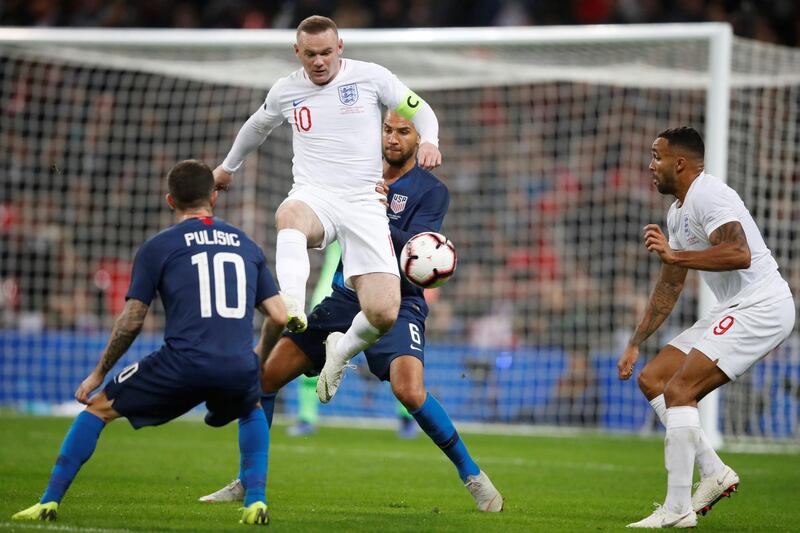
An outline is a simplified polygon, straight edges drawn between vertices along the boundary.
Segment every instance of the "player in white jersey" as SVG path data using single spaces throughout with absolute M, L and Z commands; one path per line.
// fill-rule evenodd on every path
M 649 251 L 657 253 L 662 262 L 661 273 L 644 315 L 618 363 L 619 379 L 629 379 L 639 355 L 639 345 L 655 331 L 670 313 L 682 290 L 688 269 L 698 270 L 719 301 L 709 313 L 671 341 L 644 368 L 638 378 L 638 384 L 666 428 L 665 463 L 668 473 L 668 487 L 665 503 L 643 520 L 627 525 L 634 528 L 695 527 L 698 513 L 704 515 L 718 500 L 736 490 L 739 480 L 737 473 L 723 463 L 709 443 L 700 426 L 697 402 L 710 392 L 730 381 L 735 380 L 782 342 L 791 332 L 795 319 L 795 305 L 788 285 L 784 280 L 752 217 L 737 193 L 719 179 L 704 172 L 704 144 L 698 132 L 691 128 L 683 127 L 661 131 L 653 144 L 650 167 L 658 192 L 675 196 L 677 200 L 670 207 L 667 220 L 669 239 L 665 237 L 658 225 L 650 224 L 644 227 L 644 243 Z M 700 481 L 691 495 L 694 462 L 700 471 Z
M 381 130 L 383 105 L 413 122 L 421 137 L 418 153 L 419 166 L 432 170 L 442 162 L 438 147 L 438 122 L 432 109 L 388 70 L 376 64 L 340 58 L 344 46 L 334 22 L 326 17 L 312 16 L 299 23 L 294 50 L 303 67 L 276 82 L 267 95 L 266 100 L 241 128 L 227 157 L 214 173 L 218 188 L 226 190 L 247 154 L 256 149 L 273 129 L 285 120 L 292 125 L 294 186 L 275 214 L 277 227 L 276 273 L 289 313 L 289 330 L 301 332 L 308 326 L 304 312 L 309 265 L 308 248 L 324 248 L 335 239 L 341 244 L 345 283 L 357 291 L 361 309 L 343 338 L 328 343 L 326 364 L 320 373 L 317 389 L 321 402 L 328 402 L 336 392 L 345 366 L 353 356 L 375 343 L 395 323 L 400 303 L 399 274 L 382 197 L 375 189 L 382 177 Z

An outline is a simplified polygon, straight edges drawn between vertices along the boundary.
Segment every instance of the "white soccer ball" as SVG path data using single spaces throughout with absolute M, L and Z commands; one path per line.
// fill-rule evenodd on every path
M 457 255 L 453 243 L 441 234 L 433 232 L 425 232 L 412 236 L 400 251 L 400 269 L 408 280 L 413 284 L 422 288 L 438 287 L 448 281 L 455 271 L 457 266 Z

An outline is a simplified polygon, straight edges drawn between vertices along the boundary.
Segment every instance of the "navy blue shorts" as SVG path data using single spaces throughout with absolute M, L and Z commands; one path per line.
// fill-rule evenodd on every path
M 113 409 L 129 420 L 134 428 L 159 425 L 175 419 L 205 401 L 208 412 L 206 422 L 211 426 L 219 427 L 251 412 L 261 397 L 259 358 L 253 353 L 252 358 L 242 357 L 219 358 L 212 361 L 194 360 L 187 356 L 177 355 L 164 347 L 119 372 L 106 386 L 104 390 L 108 398 L 113 400 Z
M 402 300 L 397 320 L 391 330 L 364 352 L 371 372 L 380 380 L 388 381 L 391 362 L 396 358 L 403 355 L 412 355 L 424 363 L 425 329 L 425 313 L 418 304 L 406 300 Z M 334 297 L 326 297 L 309 315 L 308 329 L 302 333 L 285 333 L 313 362 L 314 372 L 307 375 L 317 375 L 325 364 L 325 349 L 324 342 L 330 332 L 334 331 L 345 332 L 350 326 L 354 317 L 360 310 L 359 304 L 341 297 L 336 297 L 334 292 Z

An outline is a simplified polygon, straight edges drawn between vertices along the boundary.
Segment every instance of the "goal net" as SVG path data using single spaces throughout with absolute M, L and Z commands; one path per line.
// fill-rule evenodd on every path
M 436 172 L 449 187 L 453 199 L 443 230 L 459 249 L 459 270 L 451 282 L 430 295 L 431 312 L 426 329 L 426 383 L 458 421 L 598 428 L 605 431 L 649 432 L 659 427 L 634 381 L 618 382 L 615 362 L 644 308 L 661 263 L 641 245 L 641 227 L 650 222 L 663 224 L 669 200 L 653 189 L 648 169 L 650 143 L 662 128 L 688 124 L 706 132 L 709 155 L 748 205 L 795 293 L 800 289 L 800 155 L 800 51 L 735 38 L 724 80 L 717 80 L 708 31 L 720 25 L 455 30 L 343 31 L 345 56 L 384 64 L 431 103 L 439 118 L 444 165 Z M 96 362 L 115 315 L 122 309 L 133 253 L 145 238 L 173 222 L 164 201 L 166 171 L 178 160 L 198 157 L 213 167 L 223 159 L 239 127 L 262 102 L 270 85 L 299 66 L 292 53 L 293 31 L 228 31 L 42 30 L 0 29 L 0 395 L 0 403 L 38 411 L 69 400 L 78 383 Z M 721 395 L 718 425 L 726 438 L 800 444 L 800 341 L 796 334 Z M 285 124 L 246 162 L 231 191 L 222 198 L 216 214 L 243 228 L 274 258 L 275 234 L 273 212 L 291 186 L 291 133 Z M 369 376 L 362 358 L 359 371 L 347 376 L 335 401 L 323 408 L 322 415 L 391 417 L 395 410 L 388 387 Z M 674 313 L 642 350 L 644 360 L 697 317 L 701 282 L 692 274 Z M 142 336 L 122 363 L 141 357 L 159 345 L 164 312 L 154 305 Z M 730 84 L 729 122 L 714 90 Z M 295 396 L 290 387 L 280 408 L 291 411 Z

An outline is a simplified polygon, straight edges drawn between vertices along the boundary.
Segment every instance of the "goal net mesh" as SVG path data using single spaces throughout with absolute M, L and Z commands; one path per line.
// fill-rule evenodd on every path
M 652 431 L 659 426 L 634 382 L 617 381 L 615 362 L 645 306 L 661 263 L 641 245 L 641 228 L 648 223 L 664 224 L 669 199 L 656 193 L 647 170 L 650 144 L 659 130 L 682 124 L 704 131 L 709 48 L 705 42 L 613 43 L 387 47 L 375 44 L 347 46 L 344 56 L 381 63 L 421 94 L 438 113 L 444 165 L 435 173 L 448 185 L 453 199 L 443 230 L 457 246 L 460 268 L 450 283 L 430 294 L 431 311 L 426 330 L 426 383 L 457 420 L 587 427 L 613 431 Z M 198 157 L 213 167 L 223 159 L 239 127 L 262 102 L 270 84 L 298 67 L 289 45 L 251 49 L 215 47 L 212 38 L 207 46 L 145 47 L 0 44 L 0 402 L 37 410 L 69 400 L 78 383 L 95 363 L 115 317 L 124 304 L 132 257 L 143 240 L 173 221 L 164 200 L 166 171 L 178 160 Z M 734 39 L 727 179 L 750 208 L 794 293 L 800 289 L 800 132 L 800 51 Z M 743 378 L 724 388 L 720 412 L 723 435 L 800 444 L 800 341 L 796 333 Z M 284 124 L 246 162 L 233 187 L 221 200 L 216 214 L 244 229 L 274 258 L 274 211 L 291 186 L 291 131 Z M 335 402 L 323 408 L 323 415 L 392 417 L 394 408 L 388 387 L 371 378 L 361 358 L 358 371 L 347 377 Z M 642 349 L 644 360 L 695 319 L 700 280 L 692 274 L 672 316 Z M 164 311 L 155 304 L 143 334 L 123 363 L 140 357 L 159 345 Z M 291 411 L 295 396 L 290 388 L 281 408 Z

